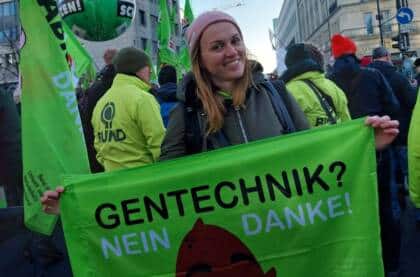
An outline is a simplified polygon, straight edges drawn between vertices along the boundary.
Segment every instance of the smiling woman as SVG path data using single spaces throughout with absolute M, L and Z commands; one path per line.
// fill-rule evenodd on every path
M 187 31 L 187 38 L 192 64 L 192 74 L 186 76 L 181 85 L 181 90 L 185 101 L 175 108 L 171 115 L 165 140 L 162 147 L 162 159 L 168 159 L 189 154 L 201 152 L 219 148 L 230 145 L 234 145 L 305 129 L 308 125 L 303 113 L 297 105 L 295 101 L 284 89 L 282 83 L 273 84 L 261 78 L 262 72 L 256 70 L 252 74 L 241 30 L 235 20 L 228 14 L 218 11 L 211 11 L 202 14 L 193 22 Z

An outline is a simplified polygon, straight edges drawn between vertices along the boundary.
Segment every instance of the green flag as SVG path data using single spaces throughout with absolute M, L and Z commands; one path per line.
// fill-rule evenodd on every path
M 313 276 L 318 277 L 383 276 L 379 228 L 374 139 L 372 128 L 364 125 L 363 119 L 342 124 L 231 147 L 143 167 L 111 172 L 97 176 L 69 176 L 65 178 L 66 189 L 61 202 L 63 227 L 74 276 L 194 276 L 200 272 L 212 276 L 286 276 L 290 277 Z
M 189 0 L 185 0 L 184 11 L 184 20 L 186 20 L 187 24 L 191 24 L 194 19 L 194 16 L 192 10 L 191 5 Z
M 159 60 L 160 64 L 168 64 L 176 66 L 177 64 L 177 59 L 175 51 L 175 44 L 172 38 L 172 29 L 168 10 L 167 5 L 165 0 L 159 0 L 159 19 L 157 31 L 158 32 L 159 48 Z
M 151 41 L 149 40 L 148 39 L 146 46 L 145 53 L 149 56 L 150 60 L 151 68 L 151 74 L 150 78 L 151 82 L 156 83 L 157 83 L 157 77 L 155 67 L 153 64 L 152 53 Z
M 89 166 L 83 138 L 80 118 L 72 81 L 72 77 L 67 60 L 67 53 L 64 32 L 55 1 L 46 1 L 26 0 L 20 2 L 20 18 L 26 37 L 26 41 L 21 53 L 21 60 L 20 67 L 22 74 L 22 135 L 24 186 L 24 200 L 25 224 L 29 229 L 46 234 L 51 234 L 57 218 L 42 212 L 39 198 L 46 189 L 53 189 L 60 184 L 60 175 L 64 173 L 89 173 Z
M 64 21 L 61 21 L 62 25 L 65 32 L 65 40 L 68 52 L 72 60 L 72 64 L 75 68 L 74 72 L 77 77 L 80 78 L 85 74 L 92 75 L 93 73 L 93 79 L 96 73 L 96 70 L 91 57 L 84 47 L 81 44 L 73 33 Z
M 191 62 L 190 58 L 187 44 L 185 38 L 184 38 L 182 42 L 181 48 L 180 51 L 179 58 L 183 74 L 191 70 Z M 194 18 L 190 2 L 191 1 L 187 0 L 185 2 L 184 8 L 183 29 L 183 33 L 185 33 L 186 28 L 191 24 L 194 19 Z

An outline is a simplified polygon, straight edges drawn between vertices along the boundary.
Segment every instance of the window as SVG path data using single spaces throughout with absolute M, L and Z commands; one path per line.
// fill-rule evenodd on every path
M 0 43 L 9 43 L 18 39 L 18 32 L 17 27 L 13 27 L 9 28 L 0 30 Z
M 174 30 L 175 36 L 178 36 L 179 34 L 179 25 L 178 24 L 174 24 Z
M 365 13 L 364 14 L 364 22 L 366 30 L 366 34 L 368 35 L 372 35 L 374 30 L 373 29 L 373 21 L 372 12 L 367 12 Z
M 158 21 L 158 17 L 154 15 L 150 15 L 150 19 L 152 30 L 155 30 L 157 27 Z
M 145 26 L 146 26 L 146 20 L 145 11 L 139 9 L 139 21 L 140 25 Z
M 382 11 L 382 31 L 388 33 L 392 32 L 392 20 L 390 20 L 391 16 L 391 14 L 390 10 L 386 10 Z
M 152 41 L 152 51 L 153 53 L 157 53 L 158 51 L 158 42 L 156 41 Z
M 148 41 L 147 38 L 141 38 L 141 46 L 143 50 L 146 50 Z

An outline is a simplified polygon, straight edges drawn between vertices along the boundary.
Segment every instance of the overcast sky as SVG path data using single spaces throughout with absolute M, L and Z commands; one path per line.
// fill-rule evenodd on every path
M 257 60 L 263 64 L 265 73 L 272 72 L 276 66 L 276 60 L 275 53 L 272 49 L 269 37 L 268 28 L 273 29 L 272 23 L 272 19 L 279 15 L 283 0 L 190 0 L 194 15 L 196 18 L 202 12 L 214 9 L 218 9 L 226 12 L 232 15 L 237 21 L 243 33 L 245 39 L 245 43 L 251 54 L 255 56 Z M 180 8 L 184 9 L 184 0 L 180 0 Z M 244 5 L 236 6 L 239 3 Z

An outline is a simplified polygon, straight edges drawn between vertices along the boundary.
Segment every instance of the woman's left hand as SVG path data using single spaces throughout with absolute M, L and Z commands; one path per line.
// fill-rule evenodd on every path
M 399 133 L 399 123 L 397 120 L 393 120 L 388 116 L 370 116 L 365 120 L 366 125 L 373 127 L 375 130 L 375 140 L 376 150 L 381 150 L 385 148 L 392 143 Z

